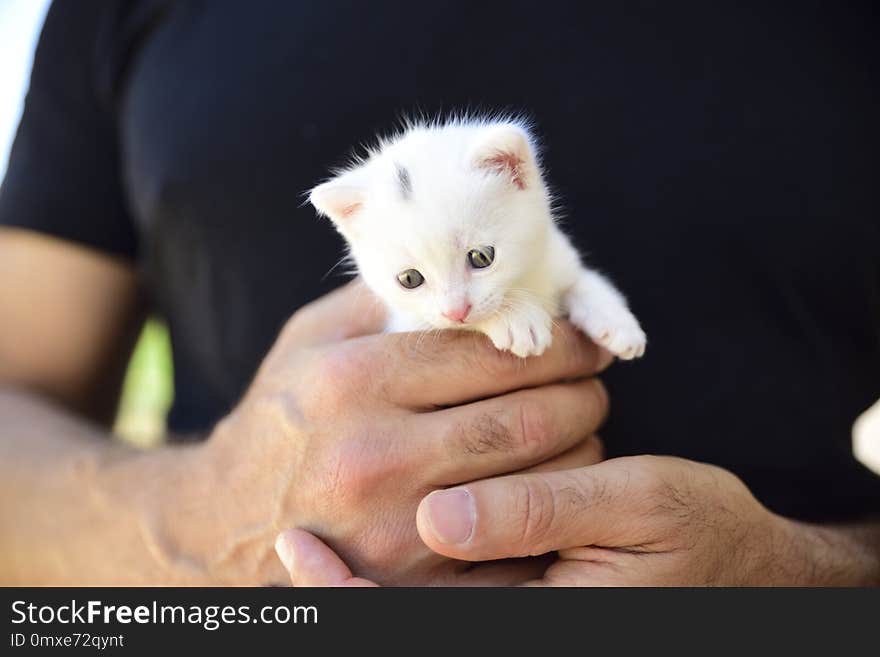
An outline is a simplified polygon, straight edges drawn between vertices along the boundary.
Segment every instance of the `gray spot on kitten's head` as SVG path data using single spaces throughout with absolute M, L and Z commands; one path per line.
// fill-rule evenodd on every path
M 401 165 L 397 164 L 396 167 L 398 183 L 400 187 L 401 193 L 404 199 L 407 200 L 412 196 L 412 185 L 410 176 L 408 170 Z

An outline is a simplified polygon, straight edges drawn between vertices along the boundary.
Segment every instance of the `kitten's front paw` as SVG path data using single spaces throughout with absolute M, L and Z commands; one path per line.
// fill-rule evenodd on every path
M 498 350 L 509 351 L 522 358 L 541 355 L 550 345 L 552 341 L 552 320 L 546 312 L 537 309 L 533 312 L 512 316 L 497 320 L 487 326 L 485 332 Z
M 646 335 L 629 309 L 622 305 L 602 308 L 595 304 L 587 308 L 570 308 L 570 319 L 586 333 L 597 343 L 622 360 L 628 360 L 640 357 L 645 353 L 646 345 Z

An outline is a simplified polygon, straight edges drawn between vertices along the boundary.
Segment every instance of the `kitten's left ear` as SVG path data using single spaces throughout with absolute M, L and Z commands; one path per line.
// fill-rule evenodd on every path
M 521 190 L 533 185 L 536 179 L 537 168 L 528 133 L 521 127 L 512 123 L 491 126 L 482 130 L 477 145 L 474 149 L 471 160 L 476 168 L 503 175 L 517 188 Z

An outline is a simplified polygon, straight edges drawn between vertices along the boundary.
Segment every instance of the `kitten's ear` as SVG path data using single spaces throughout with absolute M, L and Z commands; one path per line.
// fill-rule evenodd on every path
M 338 227 L 342 228 L 362 209 L 365 199 L 365 192 L 363 187 L 359 185 L 351 174 L 344 174 L 316 187 L 310 193 L 309 200 L 319 213 L 328 216 Z
M 481 131 L 478 142 L 473 152 L 471 161 L 476 168 L 503 175 L 518 189 L 525 189 L 535 183 L 537 169 L 528 133 L 517 124 L 499 124 L 487 128 Z

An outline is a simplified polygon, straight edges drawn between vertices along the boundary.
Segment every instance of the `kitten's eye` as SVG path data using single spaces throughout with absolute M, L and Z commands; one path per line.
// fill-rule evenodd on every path
M 424 282 L 424 278 L 418 270 L 414 269 L 408 269 L 398 274 L 397 278 L 401 286 L 407 289 L 413 289 L 419 287 Z
M 491 246 L 483 246 L 470 250 L 467 255 L 468 259 L 471 266 L 476 269 L 486 268 L 493 262 L 495 254 L 495 249 Z

